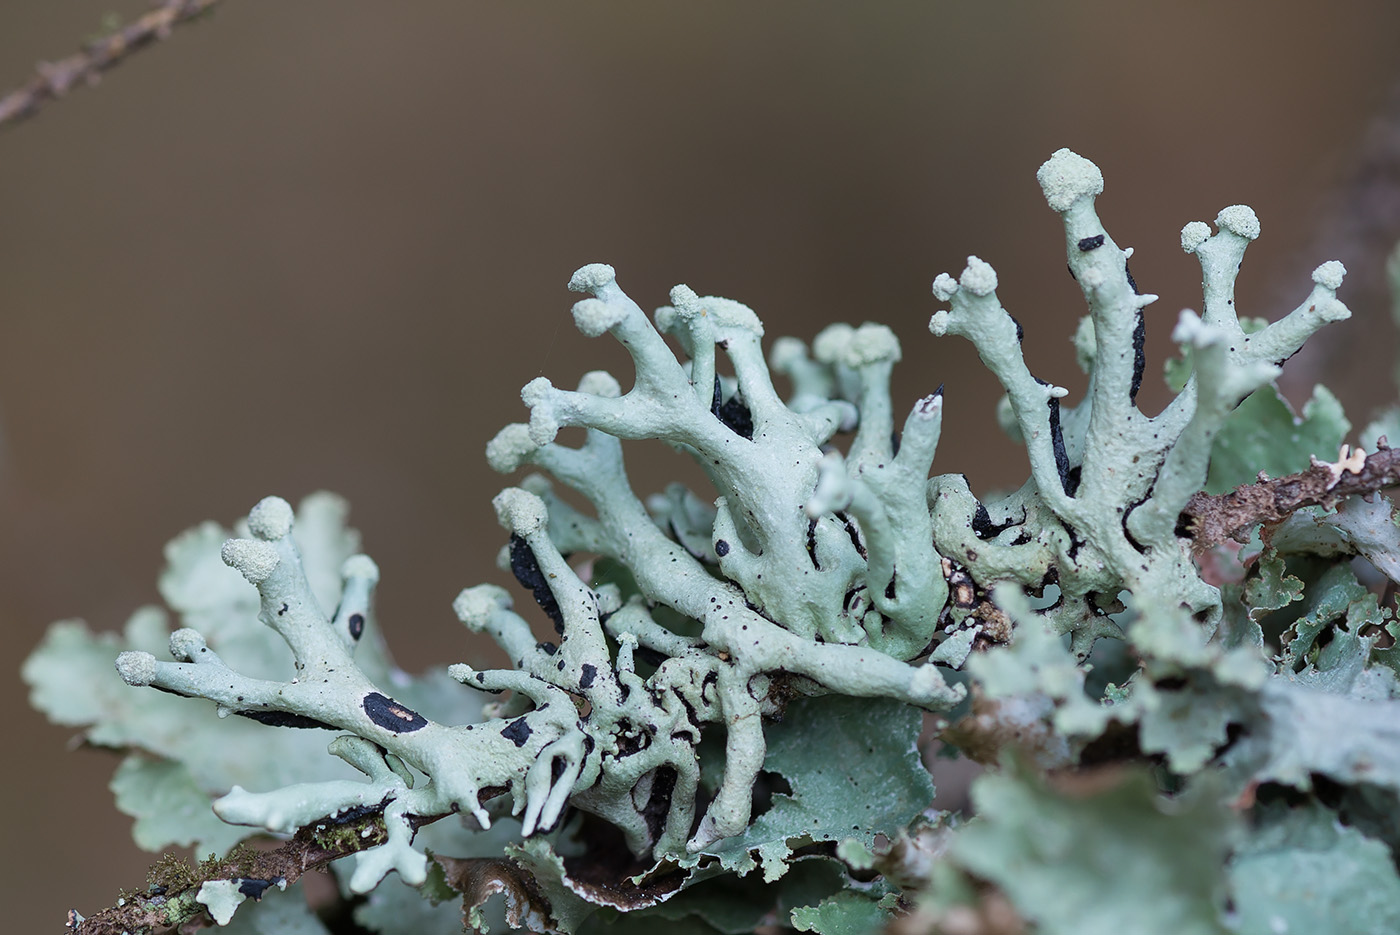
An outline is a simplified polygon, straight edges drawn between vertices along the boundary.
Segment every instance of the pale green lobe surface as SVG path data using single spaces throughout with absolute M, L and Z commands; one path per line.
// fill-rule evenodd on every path
M 883 930 L 892 917 L 892 913 L 880 901 L 856 892 L 842 891 L 812 907 L 801 907 L 791 911 L 791 922 L 798 931 L 815 933 L 819 935 L 866 935 Z
M 1259 828 L 1229 864 L 1229 881 L 1239 935 L 1309 935 L 1326 931 L 1351 935 L 1389 935 L 1400 930 L 1400 882 L 1388 847 L 1339 822 L 1334 814 L 1317 804 L 1265 815 Z
M 262 900 L 257 902 L 245 902 L 238 910 L 232 921 L 219 930 L 220 935 L 329 935 L 329 931 L 307 904 L 305 894 L 299 885 L 291 887 L 284 893 L 271 888 L 266 891 Z
M 355 909 L 354 918 L 359 925 L 376 932 L 410 932 L 416 935 L 459 935 L 463 930 L 463 913 L 460 899 L 444 901 L 435 905 L 417 888 L 406 885 L 396 875 L 380 882 Z M 491 931 L 503 931 L 495 926 L 491 926 Z
M 353 777 L 357 774 L 339 759 L 324 754 L 333 733 L 317 730 L 273 730 L 242 717 L 218 718 L 213 704 L 127 686 L 113 671 L 112 661 L 121 650 L 143 650 L 165 657 L 169 630 L 164 614 L 152 608 L 133 615 L 120 638 L 115 634 L 94 634 L 77 622 L 56 623 L 23 668 L 24 678 L 32 686 L 31 703 L 56 721 L 72 726 L 89 725 L 85 738 L 95 745 L 142 751 L 172 766 L 162 773 L 162 783 L 147 787 L 118 778 L 119 808 L 141 821 L 138 844 L 151 849 L 203 839 L 213 850 L 212 825 L 202 817 L 197 828 L 161 841 L 162 836 L 175 831 L 175 820 L 163 821 L 154 818 L 178 787 L 182 807 L 188 807 L 191 787 L 205 795 L 205 805 L 237 783 L 252 788 L 275 788 L 297 782 Z M 277 638 L 251 616 L 246 624 Z M 241 831 L 234 841 L 250 832 Z
M 801 838 L 824 842 L 857 839 L 869 847 L 877 834 L 895 834 L 932 803 L 935 789 L 915 747 L 923 717 L 917 709 L 894 701 L 828 696 L 790 702 L 782 721 L 767 729 L 768 750 L 763 770 L 781 774 L 791 786 L 792 795 L 775 794 L 771 809 L 759 816 L 742 836 L 724 841 L 704 853 L 719 855 L 726 866 L 752 867 L 751 853 L 756 852 L 767 880 L 777 879 L 785 872 L 792 839 Z
M 978 818 L 957 833 L 952 846 L 954 859 L 972 874 L 995 883 L 1042 935 L 1224 935 L 1219 921 L 1220 883 L 1230 824 L 1227 812 L 1204 796 L 1165 804 L 1146 773 L 1129 773 L 1118 786 L 1083 797 L 1059 793 L 1028 778 L 1002 773 L 979 777 L 971 790 Z
M 408 886 L 396 875 L 387 876 L 354 909 L 354 922 L 374 932 L 420 935 L 458 935 L 463 932 L 464 908 L 462 896 L 447 885 L 436 862 L 429 861 L 429 880 L 421 887 Z M 519 839 L 520 823 L 512 818 L 499 818 L 488 830 L 477 832 L 467 829 L 459 818 L 452 816 L 419 828 L 414 844 L 428 852 L 459 858 L 500 857 L 507 845 Z M 473 909 L 484 933 L 501 933 L 508 931 L 503 900 L 498 898 Z M 348 884 L 356 868 L 352 857 L 336 861 L 333 866 L 340 883 L 342 896 L 352 897 Z
M 1140 724 L 1139 742 L 1145 753 L 1165 753 L 1172 771 L 1184 775 L 1199 771 L 1226 741 L 1228 724 L 1239 716 L 1240 703 L 1234 693 L 1223 689 L 1212 691 L 1151 691 L 1151 703 L 1144 704 Z
M 119 810 L 136 819 L 131 832 L 135 843 L 144 850 L 157 851 L 171 845 L 192 848 L 197 855 L 226 852 L 250 833 L 250 829 L 224 823 L 212 811 L 208 794 L 196 785 L 187 768 L 181 763 L 169 760 L 153 760 L 134 753 L 122 761 L 110 784 Z
M 164 611 L 148 606 L 131 615 L 121 634 L 94 633 L 78 620 L 55 623 L 21 670 L 31 689 L 31 704 L 57 723 L 86 728 L 84 738 L 92 744 L 141 753 L 125 760 L 111 783 L 120 809 L 137 820 L 132 832 L 139 846 L 154 851 L 170 845 L 194 846 L 199 856 L 223 851 L 253 831 L 219 822 L 209 804 L 237 784 L 251 791 L 267 791 L 301 783 L 360 778 L 344 760 L 326 754 L 335 732 L 316 729 L 274 729 L 240 716 L 218 717 L 214 703 L 129 686 L 114 672 L 113 661 L 121 651 L 139 650 L 167 660 L 171 626 Z M 292 660 L 284 641 L 259 619 L 258 592 L 220 560 L 220 547 L 231 531 L 206 522 L 169 542 L 159 588 L 184 626 L 199 627 L 221 658 L 253 676 L 281 679 L 293 677 Z M 358 548 L 359 534 L 345 525 L 344 502 L 330 494 L 314 494 L 303 500 L 294 532 L 318 603 L 334 608 L 340 595 L 340 565 Z M 369 623 L 355 657 L 363 670 L 393 682 L 398 701 L 445 723 L 471 723 L 481 719 L 481 696 L 465 691 L 440 669 L 412 678 L 392 668 L 377 630 Z
M 1321 691 L 1289 680 L 1271 679 L 1259 699 L 1264 716 L 1226 753 L 1225 762 L 1236 775 L 1246 775 L 1259 782 L 1273 781 L 1305 790 L 1311 790 L 1313 774 L 1320 774 L 1340 783 L 1364 782 L 1400 791 L 1400 701 L 1366 700 Z
M 197 901 L 206 906 L 210 915 L 219 926 L 227 925 L 240 905 L 247 899 L 247 895 L 241 891 L 239 880 L 211 880 L 203 883 L 196 896 Z
M 1351 427 L 1337 398 L 1324 387 L 1318 385 L 1298 418 L 1275 388 L 1267 386 L 1252 394 L 1231 413 L 1214 441 L 1206 490 L 1213 494 L 1226 492 L 1241 484 L 1253 483 L 1261 470 L 1272 478 L 1307 470 L 1310 454 L 1322 461 L 1335 461 L 1341 444 Z

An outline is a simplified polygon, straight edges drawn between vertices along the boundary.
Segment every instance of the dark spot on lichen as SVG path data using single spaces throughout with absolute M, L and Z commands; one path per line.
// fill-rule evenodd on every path
M 1078 249 L 1082 252 L 1087 252 L 1102 246 L 1105 241 L 1105 235 L 1100 234 L 1090 237 L 1083 238 L 1077 242 Z
M 536 602 L 551 620 L 557 633 L 564 634 L 564 621 L 562 612 L 552 592 L 533 552 L 526 541 L 520 536 L 512 534 L 510 541 L 510 560 L 512 572 L 521 585 L 530 589 Z
M 262 711 L 250 710 L 236 712 L 240 715 L 269 726 L 308 729 L 338 730 L 335 726 L 307 716 L 289 712 L 279 711 Z
M 285 614 L 289 610 L 289 606 L 285 601 L 277 612 L 277 614 L 279 617 Z
M 1064 441 L 1060 418 L 1060 404 L 1058 398 L 1053 397 L 1048 400 L 1049 416 L 1049 424 L 1052 445 L 1056 466 L 1065 495 L 1073 496 L 1078 485 L 1076 477 L 1072 483 L 1070 464 Z
M 1067 550 L 1067 555 L 1071 560 L 1075 559 L 1080 549 L 1084 545 L 1084 540 L 1079 536 L 1075 532 L 1072 528 L 1067 529 L 1070 535 L 1070 544 Z
M 360 639 L 363 633 L 365 620 L 363 614 L 355 613 L 348 618 L 347 623 L 350 635 L 355 640 Z
M 711 413 L 723 424 L 732 431 L 746 439 L 752 439 L 754 428 L 751 412 L 742 401 L 737 393 L 726 401 L 722 401 L 721 383 L 718 375 L 716 375 Z
M 1129 519 L 1133 512 L 1146 501 L 1147 497 L 1145 496 L 1129 504 L 1123 512 L 1121 522 L 1124 535 L 1129 544 L 1139 553 L 1145 554 L 1147 550 L 1131 533 L 1129 527 Z
M 1134 361 L 1132 379 L 1130 390 L 1130 400 L 1134 402 L 1141 386 L 1145 367 L 1145 317 L 1140 308 L 1137 313 L 1133 336 Z
M 994 523 L 991 519 L 989 513 L 984 504 L 979 502 L 971 522 L 972 529 L 979 539 L 987 540 L 995 537 L 1015 523 L 1010 519 L 1003 523 Z
M 382 728 L 395 733 L 406 733 L 418 730 L 428 725 L 426 718 L 416 712 L 378 692 L 371 692 L 366 695 L 362 703 L 363 710 L 373 723 Z
M 554 643 L 545 641 L 537 643 L 537 648 L 547 655 L 552 656 L 557 652 L 558 647 Z
M 518 747 L 523 747 L 533 732 L 525 718 L 521 717 L 511 722 L 501 730 L 502 736 L 511 741 Z
M 586 690 L 593 684 L 597 673 L 597 668 L 593 665 L 585 662 L 581 667 L 581 674 L 579 682 L 579 686 L 581 690 Z
M 730 550 L 730 545 L 725 539 L 718 539 L 714 545 L 714 549 L 717 556 L 722 557 L 726 556 Z
M 835 514 L 842 522 L 850 540 L 858 553 L 863 560 L 867 558 L 867 553 L 859 532 L 849 515 L 842 511 Z

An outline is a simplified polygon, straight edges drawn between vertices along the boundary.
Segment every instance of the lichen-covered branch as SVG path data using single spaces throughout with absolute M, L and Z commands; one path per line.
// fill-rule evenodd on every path
M 212 911 L 226 923 L 225 905 L 229 913 L 246 898 L 261 899 L 268 890 L 283 890 L 309 872 L 327 872 L 334 861 L 383 845 L 388 837 L 381 810 L 371 808 L 340 817 L 323 816 L 323 820 L 309 822 L 282 845 L 262 851 L 244 845 L 225 858 L 212 858 L 193 867 L 170 854 L 165 856 L 150 870 L 147 889 L 123 897 L 120 904 L 85 917 L 74 911 L 68 915 L 71 935 L 114 935 L 161 932 L 175 929 Z
M 1230 540 L 1244 541 L 1254 527 L 1281 523 L 1298 511 L 1313 506 L 1332 507 L 1347 496 L 1365 496 L 1400 484 L 1400 449 L 1383 448 L 1368 455 L 1362 450 L 1344 450 L 1336 463 L 1316 461 L 1305 471 L 1278 478 L 1261 477 L 1259 481 L 1216 496 L 1199 491 L 1191 497 L 1181 515 L 1181 525 L 1190 536 L 1196 553 L 1201 553 Z

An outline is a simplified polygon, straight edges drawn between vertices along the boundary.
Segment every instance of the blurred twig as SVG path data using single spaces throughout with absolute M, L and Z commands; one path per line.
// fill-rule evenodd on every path
M 192 20 L 210 10 L 220 0 L 163 0 L 155 8 L 132 21 L 84 43 L 79 52 L 57 61 L 39 63 L 32 78 L 23 85 L 0 98 L 0 127 L 33 114 L 47 101 L 60 97 L 76 86 L 96 83 L 104 71 L 118 64 L 132 53 L 168 36 L 175 26 Z

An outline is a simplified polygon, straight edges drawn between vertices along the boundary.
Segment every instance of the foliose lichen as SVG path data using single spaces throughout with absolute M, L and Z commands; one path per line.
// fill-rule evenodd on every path
M 411 681 L 390 663 L 372 607 L 378 569 L 358 548 L 338 501 L 263 499 L 232 538 L 206 526 L 171 545 L 165 597 L 185 622 L 156 647 L 166 624 L 151 611 L 134 618 L 114 665 L 126 684 L 213 702 L 211 718 L 178 699 L 137 700 L 106 685 L 60 699 L 56 685 L 111 653 L 118 641 L 59 624 L 25 669 L 38 705 L 63 722 L 91 724 L 90 740 L 131 751 L 116 783 L 147 847 L 196 841 L 222 849 L 238 839 L 197 815 L 183 838 L 151 789 L 188 808 L 208 801 L 223 822 L 292 838 L 302 869 L 275 876 L 276 858 L 258 869 L 283 887 L 315 860 L 354 854 L 345 890 L 372 896 L 361 922 L 391 933 L 404 891 L 383 880 L 390 872 L 435 899 L 462 893 L 467 924 L 486 926 L 480 904 L 501 893 L 510 924 L 566 932 L 639 913 L 735 933 L 775 919 L 804 931 L 856 932 L 897 919 L 911 931 L 1173 931 L 1256 931 L 1269 875 L 1288 871 L 1295 839 L 1367 862 L 1368 886 L 1400 887 L 1384 856 L 1400 837 L 1374 817 L 1396 802 L 1400 765 L 1392 611 L 1352 571 L 1355 555 L 1396 581 L 1400 547 L 1388 500 L 1341 499 L 1354 478 L 1390 476 L 1388 451 L 1314 462 L 1297 498 L 1266 517 L 1199 496 L 1252 480 L 1232 475 L 1264 448 L 1306 458 L 1287 408 L 1272 441 L 1242 438 L 1240 402 L 1269 406 L 1278 369 L 1318 327 L 1346 318 L 1340 263 L 1322 263 L 1303 302 L 1272 325 L 1238 317 L 1234 277 L 1260 223 L 1244 205 L 1182 229 L 1181 247 L 1200 262 L 1205 302 L 1177 320 L 1179 392 L 1155 417 L 1135 403 L 1144 375 L 1145 295 L 1094 208 L 1104 180 L 1092 162 L 1060 149 L 1037 174 L 1048 204 L 1063 220 L 1068 266 L 1090 309 L 1073 340 L 1089 385 L 1082 401 L 1031 374 L 1022 355 L 1023 328 L 997 300 L 997 273 L 978 257 L 933 281 L 932 335 L 967 338 L 1007 392 L 998 414 L 1027 450 L 1031 476 L 1018 491 L 981 503 L 962 475 L 929 476 L 940 436 L 942 388 L 917 401 L 897 428 L 889 381 L 901 344 L 883 325 L 831 325 L 807 344 L 783 337 L 763 356 L 761 321 L 746 305 L 679 287 L 650 319 L 600 263 L 572 276 L 578 330 L 619 340 L 636 365 L 631 389 L 598 370 L 568 391 L 536 378 L 521 392 L 531 417 L 500 431 L 486 451 L 497 471 L 539 467 L 592 505 L 584 513 L 533 473 L 493 501 L 509 540 L 501 558 L 553 628 L 545 640 L 500 586 L 465 589 L 453 606 L 464 626 L 499 643 L 513 668 L 448 667 L 447 676 L 475 692 L 509 695 L 489 704 L 433 674 Z M 973 820 L 927 810 L 935 792 L 916 750 L 924 712 L 950 749 L 1000 768 L 975 786 Z M 676 484 L 646 501 L 628 483 L 622 441 L 656 438 L 693 457 L 715 489 L 703 497 Z M 185 883 L 220 924 L 250 916 L 244 878 L 193 877 Z M 1248 536 L 1265 521 L 1250 567 L 1221 574 L 1223 536 Z M 274 771 L 248 731 L 298 745 Z M 242 764 L 190 755 L 218 736 L 235 740 Z M 1318 408 L 1311 436 L 1341 442 L 1345 421 Z M 358 774 L 327 772 L 304 756 L 324 743 L 328 751 Z M 1344 793 L 1288 809 L 1324 779 Z M 1358 932 L 1393 920 L 1384 906 L 1357 917 Z M 1098 900 L 1103 873 L 1122 875 L 1123 891 Z M 579 448 L 556 441 L 563 428 L 584 429 Z M 1324 820 L 1339 814 L 1354 828 L 1329 833 Z M 219 734 L 226 716 L 245 733 Z

